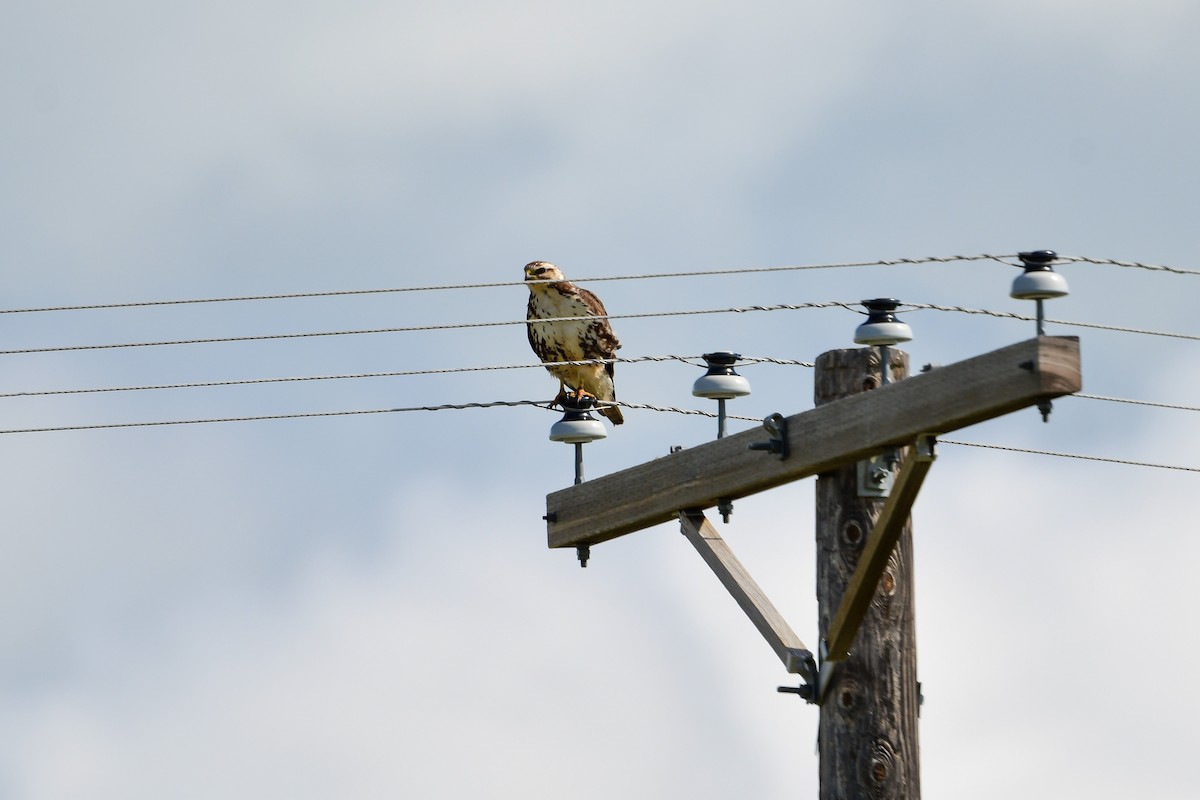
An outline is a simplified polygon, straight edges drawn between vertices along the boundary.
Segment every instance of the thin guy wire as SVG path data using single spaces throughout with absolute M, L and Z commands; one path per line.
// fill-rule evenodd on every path
M 1076 393 L 1071 396 L 1080 398 L 1153 407 L 1159 408 L 1200 412 L 1200 407 L 1177 404 L 1131 399 L 1081 393 Z
M 1195 335 L 1092 323 L 1046 318 L 1045 323 L 1126 333 L 1200 341 L 1200 335 Z M 917 310 L 931 310 L 989 316 L 997 318 L 1027 321 L 1035 321 L 1037 318 L 1018 314 L 984 309 L 975 309 L 958 306 L 948 306 L 918 303 L 902 303 L 905 308 Z
M 209 298 L 141 301 L 101 304 L 71 305 L 7 309 L 0 309 L 0 314 L 6 314 L 111 309 L 213 303 L 349 296 L 430 291 L 507 287 L 552 282 L 551 281 L 516 281 L 353 290 L 236 296 Z M 768 267 L 734 268 L 717 270 L 595 277 L 572 279 L 574 283 L 762 273 L 824 269 L 947 263 L 959 261 L 1000 260 L 1014 256 L 981 254 L 969 256 L 960 255 L 940 257 L 935 256 L 871 261 Z
M 1133 466 L 1156 468 L 1169 470 L 1200 473 L 1200 467 L 1189 467 L 1137 461 L 1115 458 L 1066 453 L 988 444 L 942 439 L 938 438 L 938 442 L 944 444 L 981 448 L 1027 454 L 1032 454 Z
M 355 330 L 279 334 L 123 343 L 0 350 L 0 356 L 9 355 L 182 345 L 295 339 L 319 337 L 436 331 L 519 325 L 527 325 L 530 321 L 523 319 L 512 321 L 465 323 Z M 576 321 L 598 319 L 631 319 L 729 313 L 765 312 L 771 311 L 815 309 L 840 307 L 852 310 L 855 304 L 838 301 L 715 309 L 550 318 L 535 320 L 535 325 L 560 321 Z

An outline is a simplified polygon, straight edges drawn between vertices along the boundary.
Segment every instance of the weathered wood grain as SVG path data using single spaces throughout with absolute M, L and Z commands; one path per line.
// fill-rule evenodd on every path
M 788 417 L 789 459 L 783 460 L 768 453 L 748 450 L 749 444 L 770 438 L 759 427 L 549 494 L 547 498 L 547 530 L 549 547 L 570 547 L 601 542 L 673 519 L 680 510 L 713 508 L 722 498 L 735 499 L 847 465 L 892 445 L 905 446 L 922 433 L 945 433 L 1082 389 L 1077 337 L 1039 337 Z
M 747 571 L 715 528 L 701 512 L 689 511 L 680 513 L 681 530 L 685 537 L 690 541 L 775 652 L 790 673 L 801 674 L 810 680 L 816 677 L 810 674 L 814 657 Z
M 820 800 L 920 800 L 917 661 L 913 588 L 912 527 L 905 513 L 895 547 L 891 549 L 848 657 L 837 664 L 821 704 L 818 741 L 820 761 Z M 856 467 L 850 465 L 820 474 L 816 489 L 817 593 L 820 636 L 827 641 L 834 616 L 866 547 L 887 500 L 858 497 Z M 832 408 L 850 402 L 844 396 L 871 388 L 871 379 L 864 386 L 863 375 L 877 376 L 878 351 L 838 350 L 822 354 L 816 362 L 815 400 L 820 408 Z M 926 375 L 904 379 L 908 363 L 903 359 L 892 367 L 898 383 L 849 398 L 860 401 L 908 385 L 918 385 Z M 900 469 L 910 469 L 913 462 L 905 457 Z
M 826 644 L 825 657 L 827 661 L 840 661 L 846 658 L 898 541 L 909 519 L 911 509 L 933 461 L 932 444 L 926 443 L 929 449 L 926 453 L 916 452 L 921 448 L 910 448 L 898 478 L 891 490 L 858 558 L 857 565 L 842 595 L 825 637 Z

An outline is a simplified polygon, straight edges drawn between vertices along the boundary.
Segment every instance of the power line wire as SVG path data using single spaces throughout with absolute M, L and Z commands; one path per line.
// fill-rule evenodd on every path
M 1121 465 L 1145 467 L 1169 470 L 1200 473 L 1200 467 L 1190 467 L 1138 461 L 1116 458 L 1067 453 L 989 444 L 951 440 L 938 438 L 938 443 L 1020 453 L 1117 464 Z
M 132 422 L 0 430 L 0 435 L 9 434 L 42 433 L 110 429 L 208 424 L 346 416 L 379 414 L 404 412 L 478 409 L 496 407 L 534 406 L 548 408 L 547 401 L 520 400 L 516 401 L 494 401 L 490 402 L 363 410 L 294 413 L 267 415 Z
M 1107 265 L 1153 271 L 1165 272 L 1180 275 L 1190 275 L 1195 276 L 1200 275 L 1200 270 L 1187 269 L 1162 265 L 1149 264 L 1140 262 L 1122 261 L 1084 256 L 1060 256 L 1056 260 L 1062 262 L 1088 263 L 1099 265 Z
M 526 319 L 494 322 L 461 323 L 369 329 L 258 335 L 123 343 L 100 344 L 0 350 L 0 356 L 9 355 L 186 345 L 296 339 L 305 338 L 453 330 L 531 324 Z M 767 312 L 771 311 L 817 309 L 839 307 L 851 309 L 854 304 L 837 301 L 714 309 L 656 312 L 536 319 L 532 324 L 545 324 L 553 322 L 599 319 L 633 319 L 731 313 Z
M 529 406 L 553 410 L 547 401 L 518 400 L 361 410 L 291 413 L 285 414 L 113 423 L 0 430 L 0 435 L 175 426 L 347 416 L 356 416 L 404 412 L 458 410 Z M 1086 455 L 946 439 L 939 439 L 939 443 L 952 445 L 1116 464 L 1188 472 L 1200 473 L 1200 467 L 1190 467 L 1107 457 Z M 625 402 L 601 404 L 660 412 L 713 417 L 718 416 L 712 412 Z M 758 422 L 757 418 L 734 416 L 733 419 Z
M 397 377 L 402 377 L 544 368 L 551 366 L 582 365 L 614 363 L 630 364 L 673 361 L 696 366 L 701 356 L 662 355 L 564 361 L 557 362 L 492 365 L 400 371 L 359 373 L 312 376 L 293 376 L 180 383 L 48 390 L 36 390 L 0 393 L 0 399 L 26 397 L 36 397 L 221 387 Z M 1196 406 L 1074 392 L 1071 397 L 1100 401 L 1193 412 L 1200 412 L 1200 406 Z M 739 356 L 737 366 L 765 364 L 814 368 L 813 362 L 757 356 Z M 657 407 L 629 404 L 630 408 L 696 413 L 669 407 Z M 755 420 L 748 417 L 730 417 L 736 419 Z
M 514 401 L 497 401 L 379 409 L 297 413 L 209 418 L 112 423 L 0 430 L 0 435 L 13 434 L 41 433 L 173 426 L 313 418 L 380 414 L 404 412 L 458 410 L 530 406 L 554 411 L 549 401 L 518 400 Z M 601 402 L 601 405 L 618 405 L 626 408 L 710 417 L 717 417 L 716 412 L 624 402 Z M 726 415 L 726 418 L 758 422 L 757 418 Z
M 312 292 L 251 295 L 187 299 L 178 299 L 0 309 L 0 314 L 12 314 L 130 308 L 181 305 L 348 296 L 522 286 L 535 281 L 495 282 Z M 721 269 L 717 270 L 672 272 L 637 275 L 605 276 L 571 279 L 574 283 L 747 274 L 826 269 L 927 264 L 988 260 L 1000 261 L 1013 255 L 972 255 L 936 256 L 868 261 Z
M 815 363 L 813 362 L 790 359 L 782 359 L 767 357 L 759 357 L 739 356 L 735 366 L 748 366 L 761 364 L 765 364 L 789 366 L 797 366 L 811 368 L 815 368 Z
M 720 416 L 716 413 L 707 411 L 666 406 L 661 406 L 639 403 L 632 403 L 621 401 L 598 401 L 598 406 L 618 406 L 626 408 L 687 415 L 715 418 Z M 754 422 L 762 422 L 761 418 L 741 416 L 726 414 L 726 418 L 730 419 Z
M 538 363 L 444 368 L 400 371 L 308 376 L 243 379 L 93 388 L 25 391 L 0 393 L 0 398 L 31 397 L 183 389 L 269 384 L 415 376 L 540 368 L 551 366 L 578 365 L 613 363 L 633 363 L 675 361 L 693 365 L 701 356 L 664 355 Z M 746 363 L 786 364 L 812 367 L 810 363 L 762 357 L 745 357 L 741 360 Z
M 469 373 L 543 368 L 553 366 L 582 365 L 616 363 L 631 364 L 675 361 L 698 367 L 701 356 L 663 355 L 656 356 L 645 356 L 574 360 L 557 362 L 492 365 L 398 371 L 388 371 L 310 376 L 291 376 L 264 378 L 224 380 L 179 383 L 47 390 L 35 390 L 0 393 L 0 398 L 34 397 L 167 390 L 292 383 Z M 1200 406 L 1195 406 L 1075 392 L 1072 397 L 1108 402 L 1194 412 L 1200 412 Z M 738 366 L 765 364 L 813 368 L 813 362 L 757 356 L 739 356 Z M 695 413 L 669 407 L 664 408 L 629 404 L 630 408 L 675 411 L 682 413 Z M 755 419 L 734 417 L 751 421 Z
M 363 289 L 174 299 L 0 309 L 0 315 L 11 314 L 112 309 L 294 299 L 342 297 L 383 294 L 507 287 L 526 285 L 525 281 L 491 282 Z M 979 261 L 989 260 L 1011 265 L 1006 259 L 1015 258 L 1013 254 L 980 254 L 888 259 L 869 261 L 844 262 L 672 272 L 638 275 L 600 276 L 571 279 L 577 283 L 629 280 L 695 277 L 845 268 L 857 268 Z M 1132 268 L 1182 275 L 1200 275 L 1200 271 L 1169 266 L 1084 256 L 1058 256 L 1057 262 L 1084 263 Z
M 489 322 L 467 323 L 450 323 L 434 325 L 257 335 L 65 346 L 0 350 L 0 356 L 184 345 L 246 342 L 341 336 L 440 331 L 530 324 L 529 319 Z M 534 320 L 531 324 L 598 319 L 637 319 L 732 313 L 768 312 L 787 310 L 819 309 L 839 307 L 859 314 L 858 303 L 842 301 L 826 301 L 795 304 L 760 305 L 728 308 L 636 313 L 553 318 Z M 1047 318 L 1047 323 L 1143 335 L 1200 341 L 1197 335 Z M 906 308 L 912 310 L 931 310 L 989 316 L 995 318 L 1034 321 L 1034 317 L 1002 311 L 921 303 L 903 303 Z
M 1200 341 L 1200 335 L 1187 334 L 1101 324 L 1095 323 L 1046 318 L 1045 323 L 1126 333 Z M 1037 321 L 1034 317 L 1009 312 L 953 306 L 919 303 L 902 303 L 905 308 L 915 310 L 930 310 L 962 313 L 972 315 L 982 315 L 996 318 L 1026 321 Z
M 1200 412 L 1200 407 L 1177 404 L 1132 399 L 1081 393 L 1076 393 L 1070 396 L 1086 399 L 1160 408 L 1196 412 Z

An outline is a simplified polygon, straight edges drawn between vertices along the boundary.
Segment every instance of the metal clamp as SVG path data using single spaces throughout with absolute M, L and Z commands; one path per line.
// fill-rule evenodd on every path
M 858 497 L 884 498 L 889 496 L 895 481 L 895 472 L 889 459 L 889 454 L 878 454 L 857 462 L 857 479 Z
M 777 686 L 777 692 L 795 694 L 810 704 L 818 703 L 819 669 L 811 652 L 805 651 L 798 655 L 796 664 L 789 666 L 789 672 L 799 673 L 805 681 L 796 686 Z
M 765 451 L 779 456 L 780 460 L 786 460 L 790 454 L 788 445 L 787 428 L 787 419 L 781 414 L 775 413 L 763 419 L 763 428 L 773 437 L 767 442 L 757 442 L 749 444 L 748 449 L 758 451 Z

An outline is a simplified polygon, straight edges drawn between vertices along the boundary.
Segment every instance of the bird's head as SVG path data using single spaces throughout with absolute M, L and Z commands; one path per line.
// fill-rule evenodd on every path
M 524 268 L 524 280 L 529 281 L 539 281 L 543 280 L 554 281 L 564 281 L 565 277 L 558 267 L 551 263 L 542 261 L 536 261 L 528 263 Z

